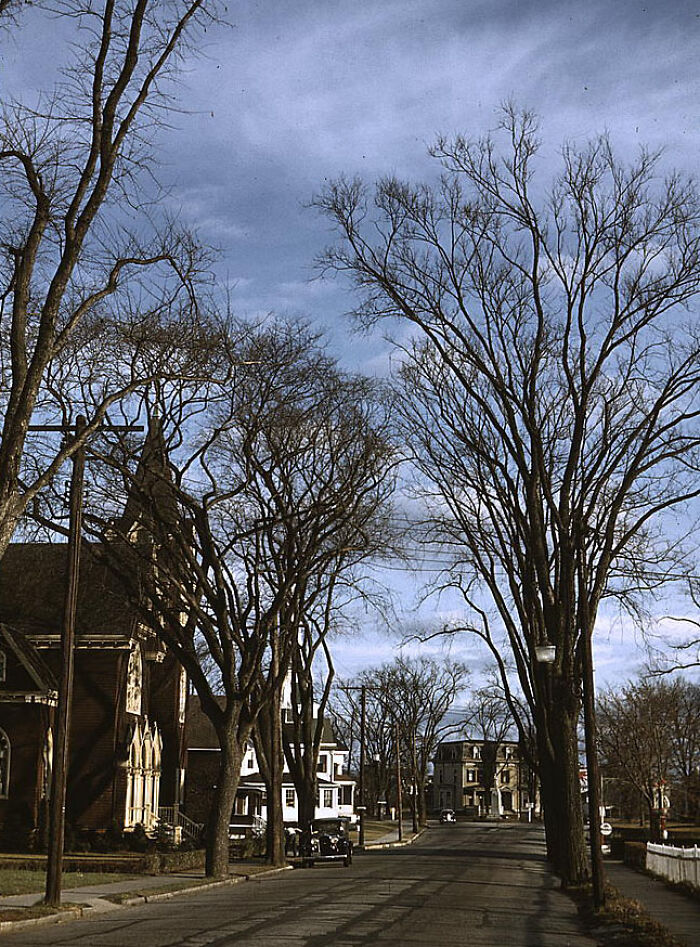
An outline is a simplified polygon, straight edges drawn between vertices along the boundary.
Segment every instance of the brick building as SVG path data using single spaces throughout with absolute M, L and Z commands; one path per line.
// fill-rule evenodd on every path
M 184 729 L 187 682 L 180 666 L 154 634 L 139 621 L 138 612 L 119 581 L 99 557 L 100 546 L 82 550 L 76 622 L 75 672 L 66 804 L 66 823 L 80 829 L 132 828 L 138 822 L 151 829 L 156 823 L 158 807 L 179 804 L 184 782 Z M 0 563 L 0 831 L 18 826 L 36 830 L 43 823 L 50 787 L 57 691 L 61 660 L 61 633 L 67 552 L 66 544 L 13 543 Z M 141 541 L 144 521 L 130 496 L 124 511 L 134 543 Z M 141 459 L 163 449 L 158 428 L 150 428 Z M 141 568 L 142 557 L 134 557 L 134 568 Z

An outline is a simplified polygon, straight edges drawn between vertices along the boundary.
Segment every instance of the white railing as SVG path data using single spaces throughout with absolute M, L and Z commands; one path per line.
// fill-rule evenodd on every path
M 700 847 L 696 845 L 690 848 L 681 848 L 669 845 L 650 843 L 647 843 L 646 868 L 650 871 L 673 882 L 686 882 L 700 889 Z
M 171 825 L 178 830 L 180 835 L 195 841 L 200 841 L 204 824 L 195 822 L 185 815 L 179 808 L 179 806 L 172 806 L 170 807 L 159 807 L 158 812 L 158 820 Z

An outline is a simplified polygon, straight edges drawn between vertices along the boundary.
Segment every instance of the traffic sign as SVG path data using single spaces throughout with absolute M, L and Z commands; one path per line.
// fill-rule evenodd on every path
M 600 827 L 600 834 L 606 837 L 612 834 L 613 829 L 611 825 L 607 822 L 603 822 Z

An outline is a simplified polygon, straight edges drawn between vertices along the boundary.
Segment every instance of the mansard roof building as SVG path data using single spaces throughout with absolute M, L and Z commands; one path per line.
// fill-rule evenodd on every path
M 435 809 L 449 808 L 471 817 L 526 818 L 539 814 L 539 797 L 537 781 L 526 761 L 519 742 L 510 740 L 461 739 L 440 742 L 433 763 L 433 805 Z

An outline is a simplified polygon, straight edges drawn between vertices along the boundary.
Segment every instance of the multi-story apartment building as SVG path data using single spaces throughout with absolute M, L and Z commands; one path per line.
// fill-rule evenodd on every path
M 433 804 L 435 808 L 452 808 L 470 815 L 519 818 L 529 812 L 538 813 L 538 795 L 534 776 L 521 754 L 519 744 L 515 741 L 464 740 L 444 741 L 439 745 L 434 759 L 433 788 Z

